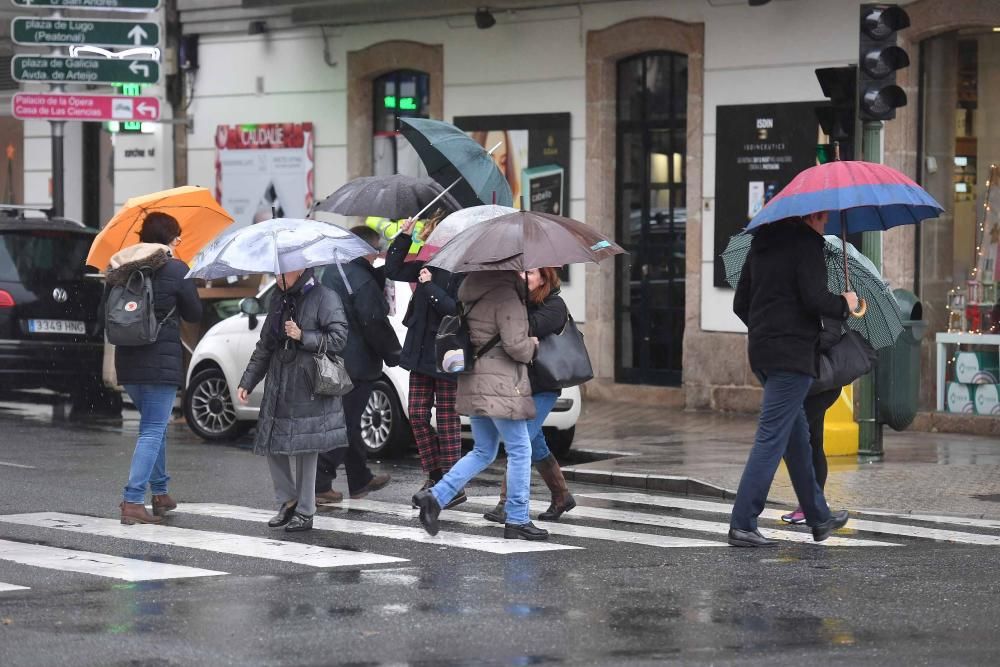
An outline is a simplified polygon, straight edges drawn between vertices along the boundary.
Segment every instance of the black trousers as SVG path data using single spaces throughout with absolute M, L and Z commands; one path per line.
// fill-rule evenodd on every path
M 804 402 L 804 408 L 809 429 L 813 465 L 817 482 L 820 488 L 823 489 L 828 475 L 828 467 L 824 449 L 824 434 L 825 412 L 836 402 L 842 390 L 838 388 L 808 396 Z
M 336 476 L 336 469 L 343 463 L 348 479 L 349 494 L 353 495 L 366 486 L 374 476 L 367 464 L 366 453 L 362 437 L 361 424 L 362 414 L 368 402 L 372 388 L 372 383 L 368 381 L 354 382 L 354 389 L 342 398 L 346 422 L 348 441 L 348 447 L 342 448 L 319 454 L 315 487 L 317 493 L 329 491 Z

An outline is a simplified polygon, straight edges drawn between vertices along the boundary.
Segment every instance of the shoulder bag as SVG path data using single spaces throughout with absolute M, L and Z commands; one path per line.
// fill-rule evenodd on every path
M 327 336 L 322 333 L 319 348 L 313 356 L 313 393 L 317 395 L 332 396 L 342 396 L 350 392 L 353 388 L 353 384 L 347 372 L 343 359 L 339 355 L 328 356 L 326 352 L 327 346 Z
M 547 386 L 562 388 L 566 388 L 582 384 L 593 378 L 593 370 L 585 344 L 584 337 L 577 327 L 572 317 L 568 316 L 566 322 L 561 331 L 540 339 L 536 358 L 532 362 L 539 380 Z

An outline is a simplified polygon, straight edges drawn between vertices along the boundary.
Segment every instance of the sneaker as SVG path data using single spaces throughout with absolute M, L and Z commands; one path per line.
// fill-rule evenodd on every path
M 466 493 L 464 487 L 459 490 L 457 494 L 445 505 L 443 509 L 450 509 L 456 507 L 456 506 L 466 502 L 468 498 Z
M 801 508 L 802 507 L 797 507 L 793 512 L 785 514 L 780 517 L 783 522 L 795 525 L 803 524 L 806 522 L 806 518 Z

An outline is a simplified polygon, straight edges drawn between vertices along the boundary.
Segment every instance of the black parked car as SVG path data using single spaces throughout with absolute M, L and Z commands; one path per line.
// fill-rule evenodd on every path
M 0 205 L 0 385 L 5 389 L 43 388 L 70 394 L 75 408 L 102 411 L 121 411 L 121 395 L 104 386 L 102 376 L 104 345 L 103 324 L 99 312 L 103 291 L 101 275 L 84 266 L 85 259 L 96 232 L 75 221 L 53 217 L 44 211 Z

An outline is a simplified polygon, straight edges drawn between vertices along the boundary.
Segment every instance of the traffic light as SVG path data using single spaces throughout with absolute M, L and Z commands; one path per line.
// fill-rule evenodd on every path
M 858 95 L 859 115 L 862 120 L 877 121 L 895 119 L 895 110 L 908 104 L 906 94 L 896 83 L 896 72 L 910 64 L 907 52 L 896 45 L 896 32 L 909 27 L 910 21 L 906 12 L 898 6 L 889 4 L 867 4 L 861 6 L 860 17 L 858 76 Z
M 825 97 L 830 98 L 830 103 L 816 108 L 815 113 L 823 132 L 829 136 L 831 141 L 839 145 L 839 159 L 846 160 L 852 159 L 855 132 L 857 77 L 856 67 L 851 66 L 823 68 L 815 70 L 816 76 Z M 824 153 L 818 155 L 818 161 L 823 162 L 834 159 L 835 150 L 825 145 Z

